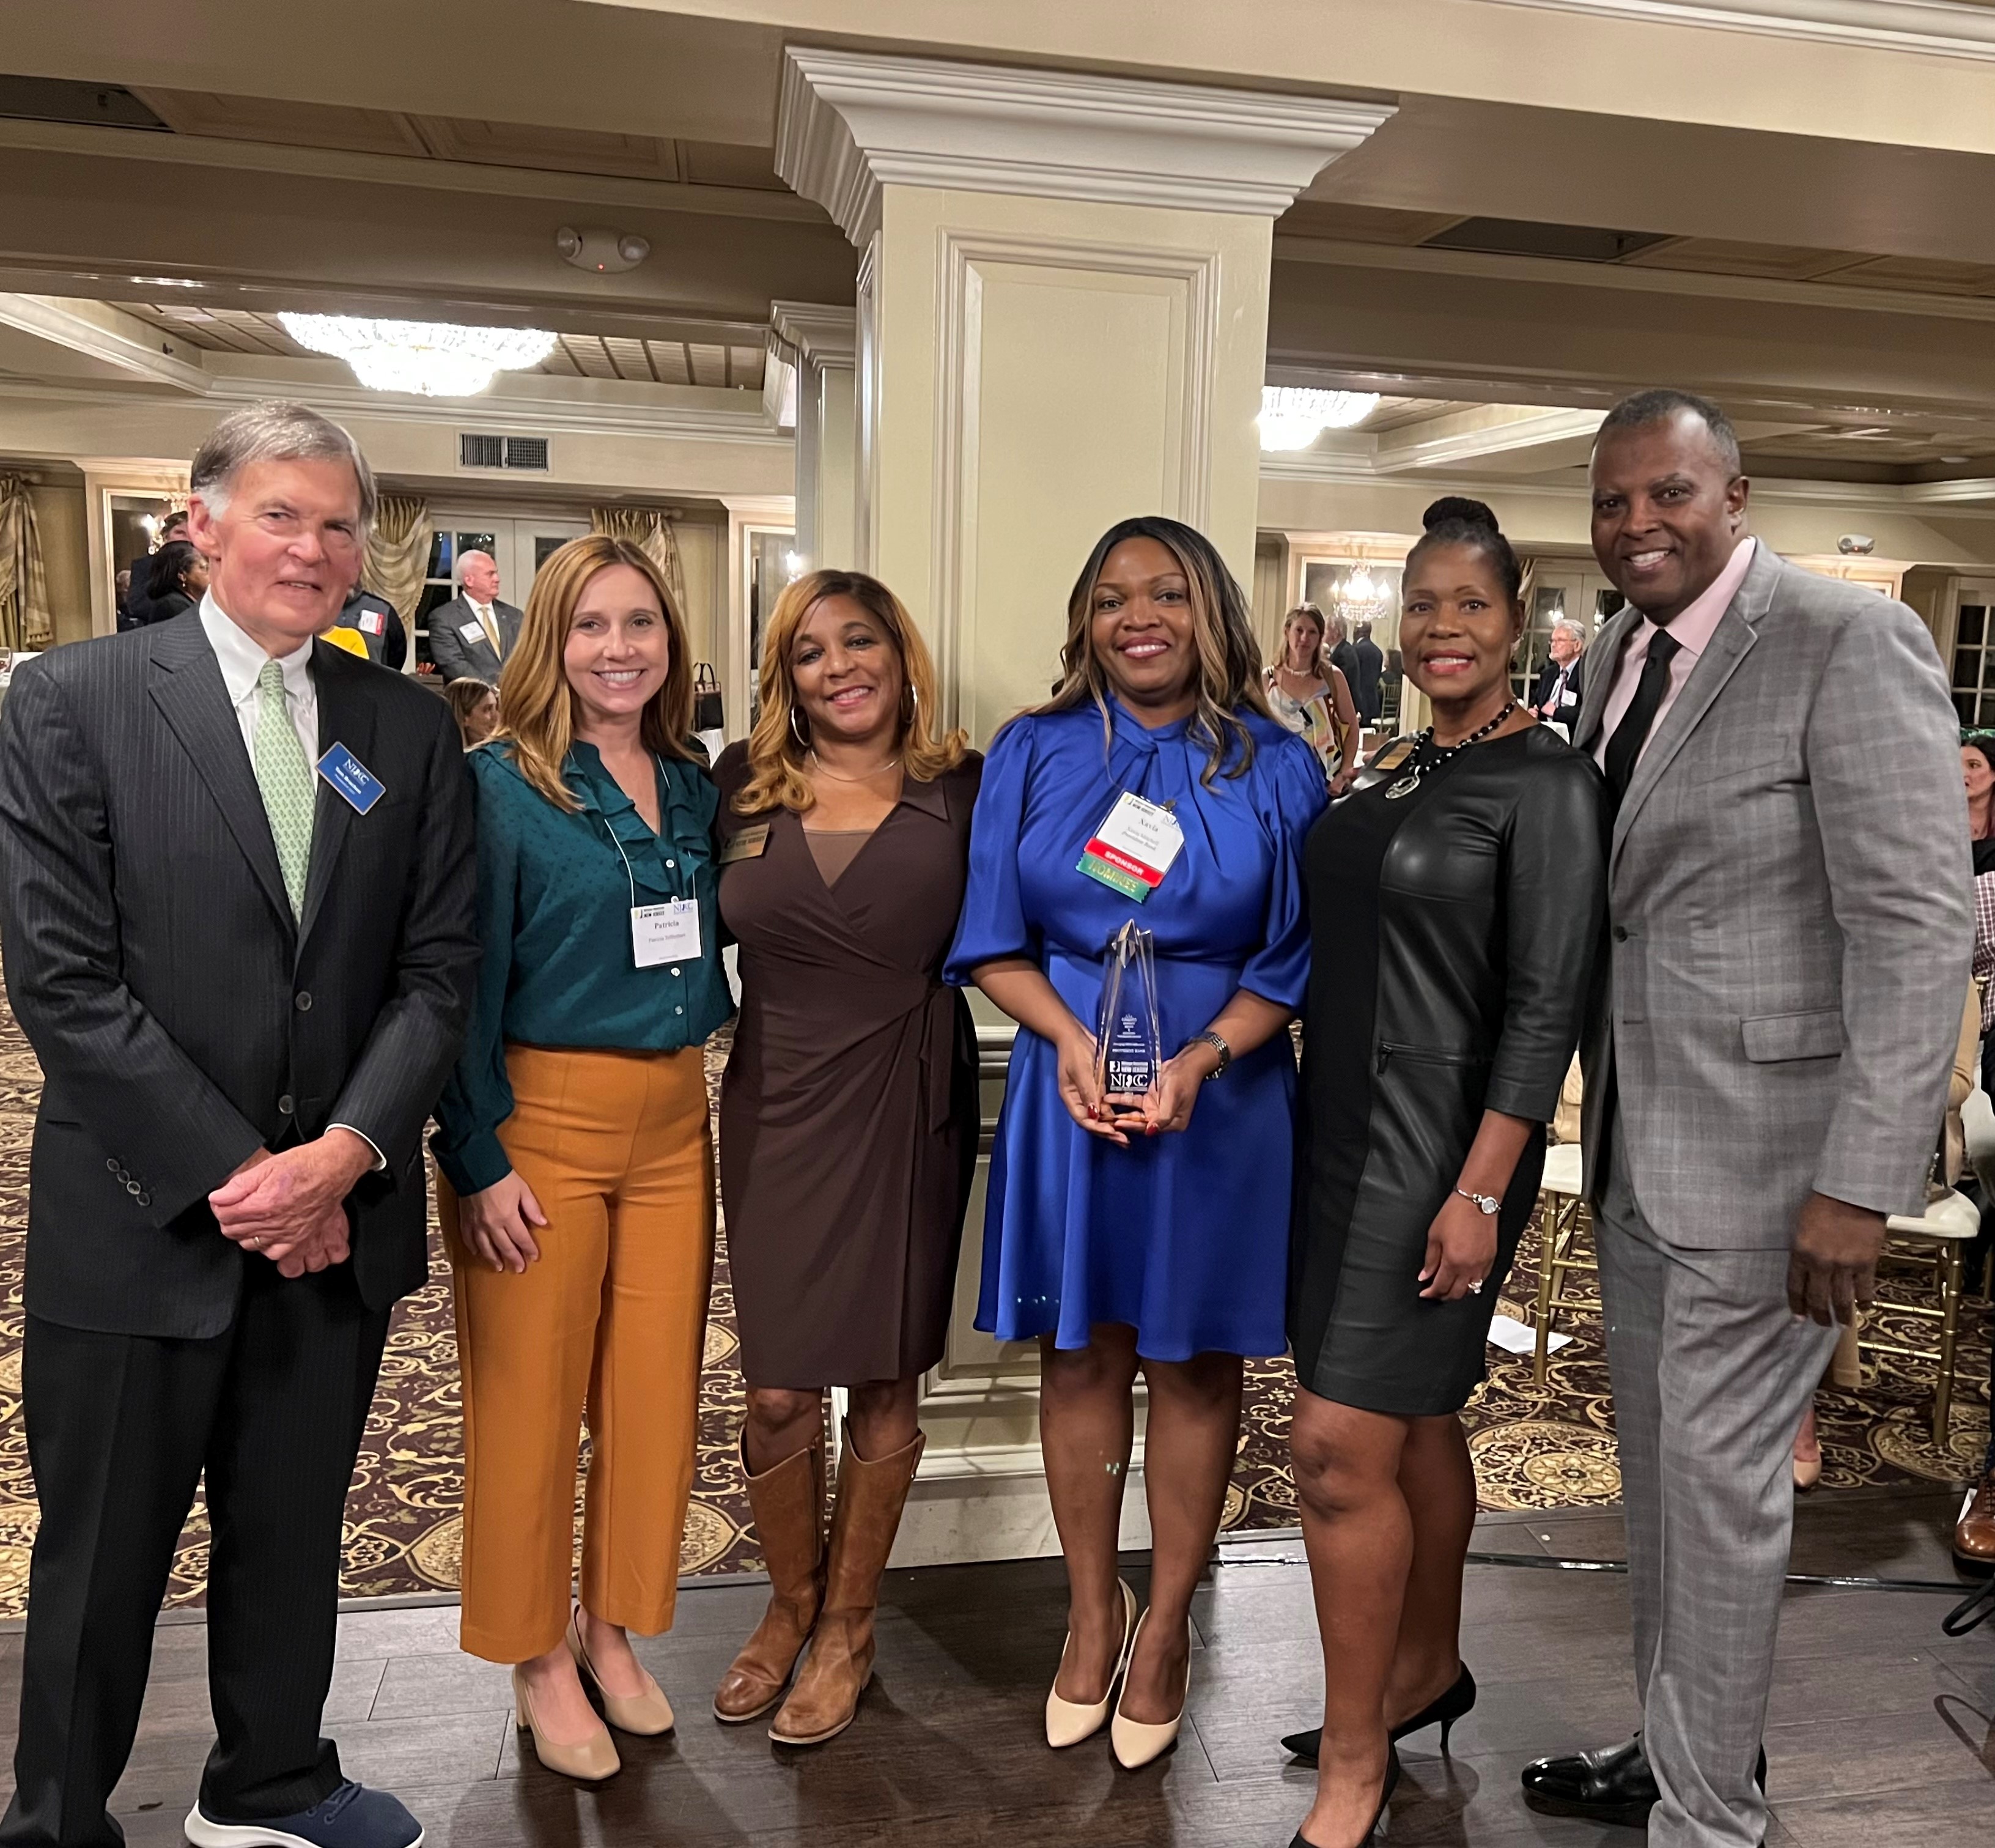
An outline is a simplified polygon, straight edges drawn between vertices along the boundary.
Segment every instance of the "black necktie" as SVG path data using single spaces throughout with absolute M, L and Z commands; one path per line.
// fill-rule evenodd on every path
M 1666 630 L 1657 629 L 1652 637 L 1634 697 L 1608 743 L 1605 757 L 1605 775 L 1616 805 L 1624 796 L 1656 716 L 1669 689 L 1671 663 L 1682 647 Z

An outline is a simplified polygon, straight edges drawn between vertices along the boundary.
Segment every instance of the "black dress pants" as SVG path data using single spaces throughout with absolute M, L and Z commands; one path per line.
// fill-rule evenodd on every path
M 250 1822 L 297 1813 L 319 1802 L 342 1781 L 335 1745 L 318 1733 L 333 1663 L 343 1507 L 385 1341 L 389 1313 L 364 1306 L 347 1265 L 288 1281 L 269 1262 L 250 1259 L 233 1326 L 211 1339 L 176 1339 L 88 1332 L 27 1317 L 22 1366 L 27 1436 L 41 1513 L 32 1562 L 14 1796 L 0 1827 L 5 1848 L 109 1848 L 125 1838 L 105 1805 L 129 1757 L 148 1675 L 154 1632 L 177 1537 L 204 1469 L 212 1537 L 208 1589 L 208 1682 L 218 1737 L 201 1778 L 201 1806 L 211 1819 Z

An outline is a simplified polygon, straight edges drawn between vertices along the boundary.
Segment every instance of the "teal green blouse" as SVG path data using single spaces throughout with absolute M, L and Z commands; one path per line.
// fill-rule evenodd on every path
M 527 781 L 503 745 L 486 745 L 470 753 L 478 830 L 478 919 L 483 955 L 466 1043 L 434 1114 L 440 1128 L 432 1146 L 445 1175 L 460 1193 L 478 1192 L 503 1179 L 512 1167 L 496 1134 L 514 1108 L 503 1053 L 508 1041 L 544 1047 L 671 1051 L 703 1043 L 733 1012 L 723 970 L 710 832 L 719 798 L 706 771 L 688 761 L 657 760 L 661 833 L 654 836 L 591 745 L 576 744 L 564 766 L 564 780 L 581 803 L 574 812 L 556 808 Z M 639 905 L 691 898 L 698 902 L 702 956 L 677 963 L 637 967 L 630 920 L 634 888 Z

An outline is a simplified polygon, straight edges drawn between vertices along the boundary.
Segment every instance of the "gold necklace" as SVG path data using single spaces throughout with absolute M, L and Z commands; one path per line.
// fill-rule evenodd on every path
M 826 769 L 813 747 L 809 751 L 809 757 L 816 774 L 843 784 L 851 785 L 864 784 L 879 777 L 891 769 L 899 769 L 902 761 L 898 754 L 874 770 L 856 778 L 840 775 Z

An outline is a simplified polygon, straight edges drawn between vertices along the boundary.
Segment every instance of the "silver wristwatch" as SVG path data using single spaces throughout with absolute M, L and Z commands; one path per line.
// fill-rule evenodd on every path
M 1471 1192 L 1457 1187 L 1454 1190 L 1456 1194 L 1471 1201 L 1485 1217 L 1493 1217 L 1498 1214 L 1502 1203 L 1498 1197 Z

